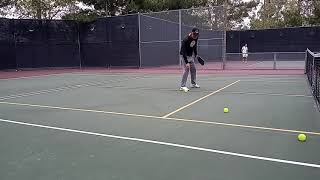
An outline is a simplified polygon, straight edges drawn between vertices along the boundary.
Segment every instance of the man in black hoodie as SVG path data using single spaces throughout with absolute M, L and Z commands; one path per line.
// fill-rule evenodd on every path
M 191 83 L 193 88 L 200 88 L 200 87 L 196 82 L 196 70 L 194 62 L 196 57 L 197 57 L 197 43 L 199 35 L 199 29 L 195 28 L 193 28 L 191 33 L 188 34 L 188 35 L 182 42 L 180 53 L 181 57 L 180 55 L 181 61 L 185 62 L 184 63 L 184 67 L 185 71 L 184 71 L 182 79 L 181 84 L 180 90 L 186 92 L 190 90 L 186 87 L 186 84 L 189 72 L 190 70 L 191 76 Z

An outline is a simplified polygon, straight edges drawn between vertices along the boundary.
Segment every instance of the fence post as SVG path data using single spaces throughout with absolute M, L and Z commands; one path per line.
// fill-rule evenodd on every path
M 224 16 L 223 14 L 224 18 L 223 33 L 223 40 L 222 55 L 222 61 L 223 61 L 222 65 L 222 69 L 225 70 L 226 62 L 226 38 L 227 22 L 227 5 L 228 5 L 226 0 L 224 2 Z
M 138 33 L 139 39 L 138 37 L 139 41 L 138 39 L 139 43 L 139 68 L 141 68 L 142 64 L 141 49 L 141 16 L 139 12 L 138 13 Z
M 80 34 L 80 24 L 78 21 L 77 24 L 78 34 L 77 32 L 78 35 L 77 40 L 78 46 L 79 60 L 79 64 L 81 70 L 82 68 L 82 64 L 81 49 Z
M 180 57 L 180 52 L 182 44 L 181 45 L 182 41 L 181 43 L 182 39 L 181 37 L 182 35 L 182 31 L 181 33 L 182 29 L 182 20 L 181 13 L 181 9 L 179 9 L 179 48 L 178 53 L 179 51 L 178 55 L 179 59 L 178 57 L 179 63 L 179 67 L 181 68 L 182 67 L 182 63 Z
M 275 51 L 273 55 L 274 56 L 273 59 L 273 70 L 276 70 L 276 64 L 277 58 L 277 54 Z

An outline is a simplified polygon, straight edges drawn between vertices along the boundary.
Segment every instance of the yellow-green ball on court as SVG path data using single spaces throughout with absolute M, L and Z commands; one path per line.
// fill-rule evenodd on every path
M 229 112 L 229 108 L 224 107 L 226 108 L 224 108 L 224 113 L 228 113 Z
M 298 140 L 302 142 L 305 142 L 307 140 L 307 136 L 304 134 L 299 134 L 298 136 Z

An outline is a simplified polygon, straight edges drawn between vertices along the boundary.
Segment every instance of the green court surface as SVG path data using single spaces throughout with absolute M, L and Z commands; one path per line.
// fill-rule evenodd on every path
M 216 179 L 231 180 L 285 180 L 318 179 L 320 175 L 320 115 L 306 79 L 305 75 L 285 76 L 230 76 L 198 75 L 198 82 L 201 88 L 193 89 L 186 93 L 179 91 L 181 75 L 129 74 L 92 74 L 69 73 L 57 75 L 0 80 L 0 163 L 0 180 L 22 179 L 43 180 L 67 180 L 71 179 L 84 180 L 128 179 L 133 180 L 208 180 Z M 299 142 L 296 137 L 300 133 L 305 133 L 308 137 L 307 142 Z M 230 113 L 223 113 L 223 107 L 229 107 Z

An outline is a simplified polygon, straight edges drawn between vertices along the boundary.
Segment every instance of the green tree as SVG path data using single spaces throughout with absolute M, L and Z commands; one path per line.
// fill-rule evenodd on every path
M 251 28 L 252 29 L 259 29 L 274 28 L 278 28 L 283 26 L 283 23 L 282 12 L 284 8 L 286 1 L 287 0 L 279 0 L 277 1 L 265 3 L 262 6 L 260 10 L 256 15 L 251 18 L 251 24 L 250 22 Z
M 251 28 L 254 29 L 276 28 L 289 27 L 294 27 L 314 25 L 320 25 L 320 1 L 314 0 L 286 0 L 288 1 L 280 0 L 275 0 L 268 3 L 263 4 L 261 9 L 257 14 L 257 16 L 253 16 L 251 20 Z
M 307 20 L 309 25 L 320 25 L 320 1 L 312 1 L 311 10 L 312 11 L 310 15 L 311 16 L 308 16 Z
M 131 1 L 123 0 L 80 0 L 85 4 L 91 6 L 93 6 L 96 12 L 99 16 L 113 16 L 117 14 L 117 12 L 121 11 L 121 9 L 125 8 L 130 2 Z
M 137 12 L 160 11 L 167 10 L 184 9 L 194 7 L 207 7 L 220 6 L 224 5 L 225 1 L 227 2 L 227 29 L 230 29 L 234 27 L 238 24 L 243 22 L 244 18 L 249 17 L 249 13 L 259 4 L 257 0 L 253 0 L 246 2 L 241 1 L 243 0 L 137 0 L 135 1 L 131 1 L 128 5 L 125 13 L 129 12 Z M 205 13 L 198 13 L 198 20 L 201 21 L 201 16 L 204 19 L 212 19 L 217 18 L 213 26 L 217 26 L 218 21 L 220 21 L 219 23 L 223 22 L 224 12 L 219 8 L 214 8 L 209 15 Z M 212 17 L 205 17 L 210 16 Z
M 227 28 L 230 29 L 239 23 L 242 23 L 244 18 L 249 16 L 249 12 L 253 10 L 258 4 L 258 0 L 252 0 L 248 2 L 243 2 L 240 0 L 81 0 L 84 4 L 95 7 L 93 11 L 80 11 L 77 13 L 70 14 L 65 16 L 64 18 L 75 18 L 79 20 L 84 19 L 91 19 L 85 17 L 87 12 L 87 15 L 91 17 L 106 16 L 114 16 L 120 14 L 127 14 L 141 12 L 153 12 L 171 10 L 181 9 L 185 9 L 193 7 L 206 7 L 219 6 L 224 5 L 224 2 L 227 1 L 228 8 L 227 15 L 227 21 L 228 23 Z M 198 19 L 201 19 L 201 17 L 212 19 L 215 17 L 224 17 L 224 12 L 218 11 L 212 11 L 210 15 L 203 13 L 198 12 Z M 224 22 L 224 19 L 219 18 L 213 23 Z M 210 17 L 204 17 L 205 16 L 212 16 Z
M 10 0 L 0 0 L 0 15 L 6 15 L 6 11 L 8 11 L 7 7 L 8 9 L 8 5 L 9 6 L 14 4 L 14 1 Z
M 245 2 L 241 0 L 229 0 L 227 4 L 227 30 L 229 30 L 235 28 L 244 22 L 244 18 L 250 17 L 250 12 L 256 8 L 259 4 L 259 2 L 257 1 L 252 0 L 247 2 Z M 241 26 L 239 27 L 245 28 L 245 26 Z
M 0 8 L 7 7 L 5 6 L 12 5 L 14 2 L 12 0 L 0 0 Z
M 301 15 L 298 10 L 287 10 L 282 13 L 283 15 L 283 21 L 278 24 L 282 27 L 298 27 L 303 25 L 303 19 Z
M 48 19 L 59 18 L 60 15 L 66 12 L 74 11 L 77 7 L 75 6 L 76 2 L 76 0 L 17 0 L 14 2 L 15 10 L 16 8 L 15 13 L 19 18 L 27 18 L 44 19 Z
M 65 14 L 67 15 L 62 16 L 62 19 L 67 20 L 74 20 L 82 22 L 88 22 L 93 21 L 99 17 L 100 16 L 96 11 L 92 10 L 79 10 L 79 11 L 71 13 Z
M 156 11 L 160 11 L 177 9 L 193 7 L 204 6 L 208 3 L 208 0 L 80 0 L 85 4 L 90 6 L 94 6 L 95 10 L 100 13 L 97 13 L 103 16 L 114 16 L 118 14 L 124 14 L 140 12 Z

